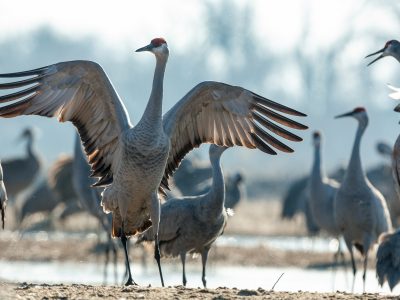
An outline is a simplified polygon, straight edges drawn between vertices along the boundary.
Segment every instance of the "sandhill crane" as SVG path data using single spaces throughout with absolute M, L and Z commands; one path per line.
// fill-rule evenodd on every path
M 101 200 L 101 190 L 91 188 L 91 185 L 95 183 L 94 179 L 90 178 L 90 167 L 82 148 L 80 138 L 78 134 L 76 134 L 75 138 L 72 180 L 73 187 L 77 195 L 82 208 L 91 215 L 97 219 L 106 233 L 111 230 L 111 219 L 109 214 L 105 214 L 101 208 L 100 204 Z M 110 235 L 107 235 L 108 238 L 105 250 L 104 280 L 105 282 L 107 278 L 107 268 L 109 260 L 109 253 L 111 250 L 115 258 L 113 259 L 114 265 L 114 271 L 116 270 L 117 258 L 117 249 Z
M 47 173 L 47 178 L 41 181 L 31 192 L 21 199 L 21 203 L 22 203 L 19 214 L 20 225 L 28 215 L 38 212 L 51 213 L 55 207 L 61 203 L 65 205 L 64 209 L 57 216 L 61 221 L 75 213 L 81 212 L 82 208 L 77 205 L 78 202 L 77 195 L 73 187 L 72 179 L 73 177 L 73 160 L 71 156 L 65 155 L 60 155 L 54 163 L 50 167 Z
M 22 132 L 21 137 L 22 139 L 26 139 L 27 143 L 26 150 L 26 156 L 24 157 L 9 159 L 3 161 L 4 182 L 7 188 L 8 195 L 11 200 L 15 200 L 16 195 L 24 190 L 32 184 L 37 177 L 40 172 L 41 164 L 39 157 L 36 153 L 34 148 L 35 136 L 34 132 L 31 128 L 27 128 Z
M 239 172 L 237 173 L 228 177 L 226 181 L 226 192 L 225 207 L 233 209 L 241 200 L 244 196 L 245 192 L 244 191 L 243 180 L 243 175 Z
M 173 179 L 174 184 L 179 190 L 181 194 L 185 196 L 199 194 L 199 185 L 203 183 L 211 178 L 212 174 L 211 166 L 207 163 L 202 162 L 197 159 L 187 159 L 182 160 L 182 161 L 179 167 L 174 174 Z
M 309 200 L 310 195 L 309 190 L 309 175 L 303 176 L 293 181 L 289 186 L 286 193 L 283 198 L 282 208 L 281 215 L 282 219 L 291 219 L 299 213 L 303 213 L 306 222 L 307 230 L 310 235 L 314 235 L 318 233 L 320 229 L 316 223 L 312 215 Z M 339 182 L 343 179 L 344 171 L 345 171 L 343 167 L 340 167 L 328 174 L 330 178 Z
M 5 218 L 5 213 L 8 197 L 7 199 L 7 194 L 3 180 L 3 172 L 1 164 L 1 161 L 0 163 L 0 207 L 1 213 L 2 227 L 4 230 Z
M 20 226 L 23 222 L 29 215 L 40 212 L 45 213 L 51 213 L 55 207 L 59 204 L 59 199 L 52 189 L 50 188 L 46 179 L 43 179 L 32 191 L 32 192 L 26 195 L 21 201 L 22 204 L 18 214 L 18 219 Z
M 387 281 L 391 290 L 399 283 L 400 279 L 400 230 L 395 231 L 397 232 L 391 233 L 387 233 L 380 236 L 380 242 L 377 253 L 376 269 L 376 273 L 378 278 L 379 284 L 382 286 L 386 280 Z
M 323 168 L 321 160 L 321 150 L 322 136 L 320 132 L 316 131 L 313 134 L 314 156 L 314 160 L 309 181 L 309 200 L 311 211 L 316 222 L 319 227 L 327 232 L 331 235 L 338 237 L 339 233 L 334 217 L 333 210 L 336 193 L 340 185 L 338 182 L 327 177 Z
M 151 93 L 144 114 L 136 126 L 132 126 L 125 107 L 102 68 L 96 63 L 88 61 L 68 61 L 24 72 L 0 74 L 0 78 L 35 76 L 24 80 L 0 84 L 0 89 L 27 88 L 0 97 L 0 103 L 13 102 L 0 107 L 0 117 L 13 117 L 31 114 L 58 118 L 60 122 L 71 121 L 77 128 L 93 171 L 92 176 L 100 178 L 94 186 L 105 186 L 102 196 L 102 207 L 107 212 L 112 212 L 112 236 L 120 237 L 125 249 L 128 237 L 144 231 L 152 224 L 155 236 L 155 256 L 163 285 L 158 242 L 158 232 L 160 213 L 160 204 L 158 193 L 163 194 L 168 185 L 168 179 L 188 152 L 203 143 L 212 143 L 224 146 L 244 146 L 248 148 L 257 148 L 269 154 L 277 154 L 270 146 L 285 152 L 294 151 L 265 130 L 268 130 L 286 139 L 293 141 L 301 141 L 300 137 L 279 126 L 271 120 L 294 129 L 304 129 L 308 127 L 277 113 L 280 112 L 296 116 L 305 116 L 305 114 L 260 96 L 241 87 L 233 86 L 217 82 L 203 82 L 196 86 L 162 117 L 163 84 L 164 74 L 169 54 L 167 43 L 163 38 L 155 38 L 146 46 L 135 51 L 139 52 L 146 51 L 155 55 L 156 63 Z M 128 285 L 133 282 L 131 276 Z
M 365 281 L 369 249 L 376 243 L 379 236 L 383 233 L 391 229 L 391 223 L 389 214 L 384 197 L 370 182 L 363 171 L 360 155 L 360 144 L 362 136 L 368 124 L 368 117 L 365 108 L 361 107 L 357 107 L 351 112 L 336 116 L 336 118 L 349 117 L 354 117 L 358 122 L 358 126 L 351 156 L 345 176 L 336 195 L 335 208 L 335 212 L 336 222 L 343 236 L 351 256 L 353 271 L 353 289 L 356 272 L 356 267 L 353 252 L 353 244 L 359 250 L 364 259 L 363 287 L 365 292 Z
M 210 189 L 207 193 L 197 196 L 188 196 L 169 200 L 161 206 L 161 217 L 159 233 L 160 245 L 160 251 L 162 256 L 180 256 L 182 264 L 182 277 L 183 285 L 186 286 L 185 261 L 186 253 L 197 253 L 201 254 L 202 262 L 202 281 L 205 288 L 206 286 L 206 266 L 208 255 L 210 248 L 216 239 L 223 233 L 227 220 L 227 214 L 224 206 L 225 198 L 225 188 L 224 179 L 220 163 L 221 154 L 228 148 L 211 145 L 209 149 L 209 155 L 212 168 L 212 184 Z M 146 241 L 152 241 L 154 235 L 151 227 L 138 237 L 137 244 Z
M 314 131 L 313 135 L 314 157 L 313 164 L 309 181 L 309 202 L 312 215 L 318 227 L 332 236 L 339 240 L 338 250 L 334 257 L 334 263 L 337 264 L 339 256 L 343 254 L 341 250 L 339 238 L 340 234 L 340 231 L 336 223 L 334 212 L 336 194 L 340 185 L 336 180 L 331 179 L 326 176 L 322 163 L 321 154 L 322 134 L 318 131 Z
M 76 191 L 73 186 L 73 170 L 74 158 L 69 155 L 61 154 L 57 159 L 50 167 L 48 173 L 48 183 L 50 187 L 56 194 L 60 200 L 58 200 L 68 206 L 72 203 L 78 203 L 78 196 Z

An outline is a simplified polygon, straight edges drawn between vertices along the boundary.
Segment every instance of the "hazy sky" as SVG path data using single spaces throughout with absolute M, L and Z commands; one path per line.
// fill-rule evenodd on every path
M 112 2 L 79 0 L 61 1 L 42 0 L 30 1 L 13 0 L 0 2 L 0 43 L 12 39 L 17 39 L 26 47 L 25 51 L 30 52 L 29 34 L 41 28 L 50 28 L 62 39 L 81 41 L 91 39 L 98 43 L 99 52 L 107 53 L 115 59 L 126 60 L 127 55 L 132 56 L 132 61 L 138 60 L 147 61 L 149 69 L 145 70 L 149 83 L 142 92 L 146 94 L 150 85 L 153 59 L 149 56 L 134 56 L 133 50 L 146 44 L 154 37 L 163 36 L 168 42 L 171 53 L 170 63 L 182 54 L 206 57 L 205 66 L 213 70 L 212 78 L 201 78 L 201 80 L 220 80 L 227 76 L 223 73 L 226 65 L 239 63 L 209 47 L 211 39 L 207 32 L 205 24 L 205 3 L 216 8 L 223 1 L 137 1 L 121 0 Z M 259 43 L 256 47 L 283 56 L 298 47 L 311 55 L 326 50 L 351 27 L 357 32 L 350 47 L 337 50 L 343 53 L 343 58 L 336 63 L 341 67 L 354 64 L 364 64 L 363 57 L 370 52 L 380 49 L 385 41 L 396 37 L 400 29 L 395 14 L 387 13 L 396 1 L 305 1 L 274 1 L 233 1 L 237 6 L 254 11 L 254 17 L 248 25 Z M 327 112 L 318 109 L 318 101 L 313 105 L 304 102 L 296 95 L 301 87 L 292 67 L 289 63 L 277 71 L 271 88 L 271 80 L 263 87 L 259 89 L 264 92 L 282 90 L 283 98 L 292 101 L 286 103 L 301 109 L 311 110 L 311 116 L 306 122 L 312 128 L 322 129 L 330 141 L 327 151 L 335 152 L 336 157 L 335 161 L 328 162 L 328 166 L 347 161 L 356 124 L 346 121 L 339 123 L 330 117 L 343 111 L 330 111 L 328 120 L 326 116 Z M 392 113 L 393 103 L 387 100 L 385 83 L 390 82 L 396 85 L 396 65 L 388 59 L 367 70 L 363 67 L 361 72 L 370 72 L 374 81 L 382 84 L 382 89 L 378 90 L 379 99 L 373 103 L 374 107 L 381 107 L 380 118 L 391 122 L 381 128 L 371 120 L 375 132 L 366 138 L 366 146 L 371 148 L 382 132 L 388 133 L 381 138 L 393 142 L 398 132 L 389 126 L 396 121 L 397 116 Z M 302 133 L 306 141 L 301 145 L 292 145 L 299 151 L 294 155 L 283 155 L 279 157 L 281 170 L 274 172 L 291 173 L 291 170 L 283 169 L 287 164 L 295 163 L 305 168 L 294 172 L 304 173 L 309 167 L 311 155 L 310 138 L 311 132 Z M 245 161 L 250 161 L 253 155 L 257 158 L 249 166 L 256 166 L 260 156 L 266 164 L 272 159 L 253 152 L 238 150 L 233 150 L 225 155 L 232 158 L 236 155 Z M 54 136 L 55 144 L 47 149 L 39 149 L 50 159 L 54 159 L 57 154 L 53 151 L 68 148 Z M 47 120 L 34 120 L 28 118 L 14 124 L 16 129 L 32 122 L 44 129 L 49 124 Z M 0 155 L 6 157 L 23 151 L 7 143 L 0 151 Z M 379 44 L 365 37 L 365 32 L 382 32 Z M 338 140 L 332 141 L 337 132 L 346 130 L 346 148 Z M 349 99 L 348 110 L 352 109 L 358 100 L 357 95 L 353 93 L 346 95 Z M 71 131 L 61 130 L 67 144 L 72 142 Z M 181 96 L 185 93 L 194 83 L 190 82 L 182 85 Z M 307 41 L 301 39 L 305 26 L 309 32 Z M 228 15 L 229 22 L 226 26 L 234 26 L 236 18 Z M 375 156 L 369 155 L 366 163 L 372 163 L 379 160 Z M 140 116 L 140 110 L 135 110 L 131 115 L 136 121 Z M 143 70 L 133 70 L 133 76 L 140 76 Z M 168 100 L 165 104 L 167 109 L 173 104 L 173 100 Z M 168 68 L 167 75 L 171 78 L 174 71 Z M 9 67 L 12 62 L 0 61 L 0 67 L 6 63 Z M 350 79 L 361 74 L 348 74 Z M 351 80 L 343 78 L 344 82 L 351 84 Z M 244 169 L 245 165 L 237 164 L 238 168 Z M 338 149 L 344 150 L 340 155 L 336 153 Z M 40 140 L 52 138 L 41 136 Z M 318 56 L 314 62 L 318 65 Z M 72 147 L 63 152 L 72 151 Z M 5 124 L 2 119 L 0 124 Z M 266 168 L 260 168 L 261 172 Z

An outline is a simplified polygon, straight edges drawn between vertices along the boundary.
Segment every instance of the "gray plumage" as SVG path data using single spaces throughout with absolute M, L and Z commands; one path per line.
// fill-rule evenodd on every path
M 245 196 L 244 185 L 243 183 L 244 179 L 243 175 L 239 172 L 235 174 L 227 177 L 226 182 L 226 192 L 225 207 L 228 208 L 234 209 L 238 204 L 244 197 Z
M 43 179 L 43 180 L 39 182 L 37 186 L 33 189 L 31 193 L 27 194 L 21 201 L 22 204 L 18 215 L 19 223 L 22 224 L 25 219 L 32 214 L 40 212 L 45 213 L 51 213 L 54 209 L 60 202 L 59 199 L 48 184 L 47 179 Z
M 337 224 L 343 236 L 351 256 L 353 271 L 353 288 L 356 271 L 353 250 L 354 245 L 364 258 L 364 263 L 363 282 L 365 291 L 365 280 L 369 250 L 376 243 L 379 236 L 383 233 L 391 230 L 391 222 L 385 199 L 379 191 L 370 183 L 363 170 L 360 155 L 360 144 L 362 136 L 368 124 L 368 117 L 364 108 L 358 107 L 351 112 L 337 116 L 336 118 L 352 116 L 359 122 L 351 156 L 345 176 L 337 193 L 335 204 L 335 215 Z
M 0 96 L 0 102 L 7 104 L 0 107 L 0 117 L 14 117 L 22 115 L 39 115 L 49 117 L 57 117 L 60 122 L 71 121 L 77 128 L 92 170 L 92 176 L 100 178 L 94 186 L 105 186 L 102 196 L 102 207 L 107 212 L 112 212 L 113 221 L 112 232 L 113 236 L 124 238 L 144 231 L 152 224 L 154 229 L 156 245 L 160 214 L 160 204 L 158 193 L 164 193 L 164 189 L 168 187 L 168 181 L 186 154 L 203 143 L 213 143 L 222 146 L 244 146 L 252 149 L 257 148 L 269 154 L 277 154 L 273 148 L 286 152 L 294 151 L 267 131 L 269 131 L 291 141 L 302 141 L 300 137 L 279 126 L 271 120 L 290 128 L 303 129 L 307 127 L 278 113 L 283 113 L 296 116 L 306 116 L 304 114 L 239 87 L 217 82 L 203 82 L 195 87 L 179 101 L 163 116 L 162 111 L 163 86 L 164 74 L 169 54 L 167 43 L 161 38 L 156 38 L 148 45 L 137 50 L 137 52 L 148 51 L 156 56 L 156 64 L 151 93 L 143 116 L 134 128 L 131 123 L 125 107 L 102 68 L 96 63 L 88 61 L 68 61 L 29 71 L 5 74 L 0 74 L 0 78 L 6 78 L 34 76 L 28 79 L 0 84 L 0 89 L 25 88 L 24 90 Z M 160 272 L 158 247 L 156 247 L 155 257 L 158 263 Z
M 316 131 L 313 133 L 314 155 L 314 160 L 311 173 L 309 180 L 309 200 L 311 212 L 317 226 L 333 237 L 338 238 L 340 234 L 340 232 L 335 220 L 334 211 L 334 204 L 337 191 L 340 186 L 338 182 L 326 176 L 323 166 L 322 167 L 321 150 L 322 136 L 320 132 Z
M 5 222 L 5 212 L 8 199 L 6 190 L 3 179 L 3 172 L 1 162 L 0 163 L 0 207 L 1 213 L 2 227 L 4 230 Z
M 393 152 L 393 148 L 386 143 L 380 142 L 376 146 L 378 153 L 384 157 L 388 161 L 372 168 L 368 169 L 366 173 L 368 178 L 371 182 L 382 194 L 386 200 L 393 225 L 397 225 L 397 219 L 400 215 L 400 200 L 399 195 L 396 190 L 396 183 L 393 176 L 393 160 L 392 156 Z
M 387 281 L 391 290 L 399 283 L 400 279 L 400 230 L 395 231 L 397 232 L 383 234 L 380 238 L 380 242 L 377 253 L 376 260 L 376 273 L 379 283 L 381 286 Z
M 77 206 L 77 195 L 72 184 L 72 169 L 73 159 L 69 156 L 65 155 L 61 155 L 50 167 L 47 173 L 47 178 L 43 180 L 37 185 L 33 189 L 29 194 L 25 195 L 21 200 L 21 207 L 19 213 L 19 220 L 20 225 L 26 217 L 34 213 L 40 212 L 47 213 L 51 213 L 58 204 L 63 203 L 65 206 L 64 210 L 57 216 L 61 221 L 74 214 L 83 210 Z
M 241 173 L 235 173 L 237 174 L 227 176 L 225 179 L 225 207 L 233 209 L 240 201 L 244 196 L 243 177 Z M 207 193 L 211 187 L 212 183 L 208 180 L 205 180 L 205 182 L 198 184 L 196 188 L 192 188 L 192 195 L 183 194 L 183 196 L 196 196 Z
M 310 196 L 309 189 L 309 183 L 310 175 L 302 177 L 295 180 L 290 184 L 288 189 L 283 198 L 282 202 L 282 206 L 281 215 L 282 219 L 292 219 L 296 214 L 303 213 L 306 224 L 308 234 L 313 235 L 318 234 L 320 230 L 319 226 L 317 225 L 311 212 L 309 200 Z M 340 182 L 343 178 L 345 170 L 341 167 L 332 172 L 328 175 L 330 179 Z
M 210 179 L 212 175 L 212 171 L 211 167 L 207 164 L 202 163 L 195 159 L 189 159 L 187 158 L 183 160 L 174 174 L 173 179 L 174 184 L 179 190 L 182 195 L 194 195 L 199 193 L 199 185 L 206 181 Z
M 209 150 L 210 160 L 212 168 L 212 183 L 211 187 L 207 193 L 197 196 L 188 196 L 169 200 L 161 206 L 161 218 L 159 234 L 161 256 L 170 257 L 181 256 L 183 271 L 183 285 L 186 285 L 185 264 L 185 258 L 187 253 L 200 253 L 202 258 L 203 268 L 202 280 L 205 288 L 206 284 L 205 272 L 208 254 L 210 248 L 216 239 L 223 233 L 227 220 L 227 214 L 224 207 L 225 197 L 225 188 L 224 179 L 220 163 L 220 157 L 226 148 L 211 145 Z M 138 243 L 145 241 L 152 241 L 154 235 L 151 228 L 138 237 Z
M 34 147 L 35 139 L 35 135 L 32 129 L 28 128 L 23 131 L 21 138 L 27 140 L 26 150 L 26 154 L 24 157 L 8 159 L 3 160 L 2 164 L 3 168 L 4 178 L 4 183 L 7 187 L 8 196 L 14 201 L 16 196 L 21 192 L 29 187 L 34 181 L 37 177 L 40 172 L 41 166 L 40 158 L 36 153 Z

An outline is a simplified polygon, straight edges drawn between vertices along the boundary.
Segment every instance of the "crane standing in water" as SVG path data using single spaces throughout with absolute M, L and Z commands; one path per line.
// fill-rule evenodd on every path
M 364 258 L 363 287 L 365 292 L 365 284 L 368 256 L 369 251 L 373 244 L 376 243 L 380 235 L 385 232 L 391 230 L 391 222 L 385 199 L 382 195 L 370 182 L 363 171 L 360 154 L 360 147 L 361 139 L 368 124 L 368 117 L 365 108 L 361 107 L 357 107 L 351 112 L 339 115 L 335 118 L 350 117 L 354 118 L 359 122 L 351 156 L 344 178 L 337 193 L 335 202 L 336 222 L 343 236 L 351 256 L 353 271 L 353 290 L 355 280 L 356 268 L 353 251 L 353 244 Z
M 57 117 L 60 122 L 71 121 L 77 128 L 92 170 L 92 176 L 101 178 L 93 186 L 105 186 L 102 196 L 102 207 L 107 212 L 112 212 L 112 236 L 120 237 L 125 250 L 127 237 L 135 235 L 153 226 L 155 246 L 155 256 L 158 266 L 162 285 L 164 285 L 160 262 L 158 235 L 160 218 L 160 207 L 159 194 L 165 194 L 164 188 L 168 188 L 168 180 L 188 152 L 203 143 L 210 143 L 222 146 L 244 146 L 252 149 L 257 148 L 269 154 L 276 154 L 272 147 L 285 152 L 293 152 L 292 149 L 270 134 L 268 130 L 290 141 L 302 141 L 300 137 L 279 126 L 271 120 L 291 128 L 304 129 L 308 127 L 277 113 L 280 112 L 296 116 L 306 116 L 304 114 L 239 87 L 217 82 L 202 82 L 196 86 L 163 116 L 162 112 L 163 82 L 169 51 L 166 41 L 161 38 L 155 38 L 146 46 L 135 51 L 140 52 L 146 51 L 155 55 L 156 63 L 151 93 L 144 114 L 136 126 L 132 126 L 125 107 L 102 68 L 96 63 L 88 61 L 74 61 L 64 62 L 29 71 L 5 74 L 0 74 L 0 78 L 35 76 L 29 79 L 0 84 L 0 90 L 25 87 L 24 90 L 0 96 L 0 103 L 9 103 L 0 108 L 0 117 L 14 117 L 22 115 L 39 115 L 49 117 Z M 127 284 L 134 284 L 130 271 Z

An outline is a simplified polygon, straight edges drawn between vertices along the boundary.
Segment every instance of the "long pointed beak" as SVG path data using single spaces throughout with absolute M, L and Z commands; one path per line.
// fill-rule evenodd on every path
M 377 54 L 382 53 L 386 50 L 384 49 L 386 48 L 383 48 L 378 51 L 370 54 L 365 57 L 366 58 L 370 57 Z M 368 64 L 367 66 L 371 66 L 370 65 L 384 57 L 383 54 L 382 54 L 369 63 Z
M 334 117 L 335 119 L 345 117 L 352 116 L 353 114 L 352 110 L 351 112 L 346 113 L 339 115 L 338 115 Z
M 151 44 L 148 45 L 143 47 L 136 50 L 135 52 L 151 51 L 151 50 L 153 47 L 153 45 Z

